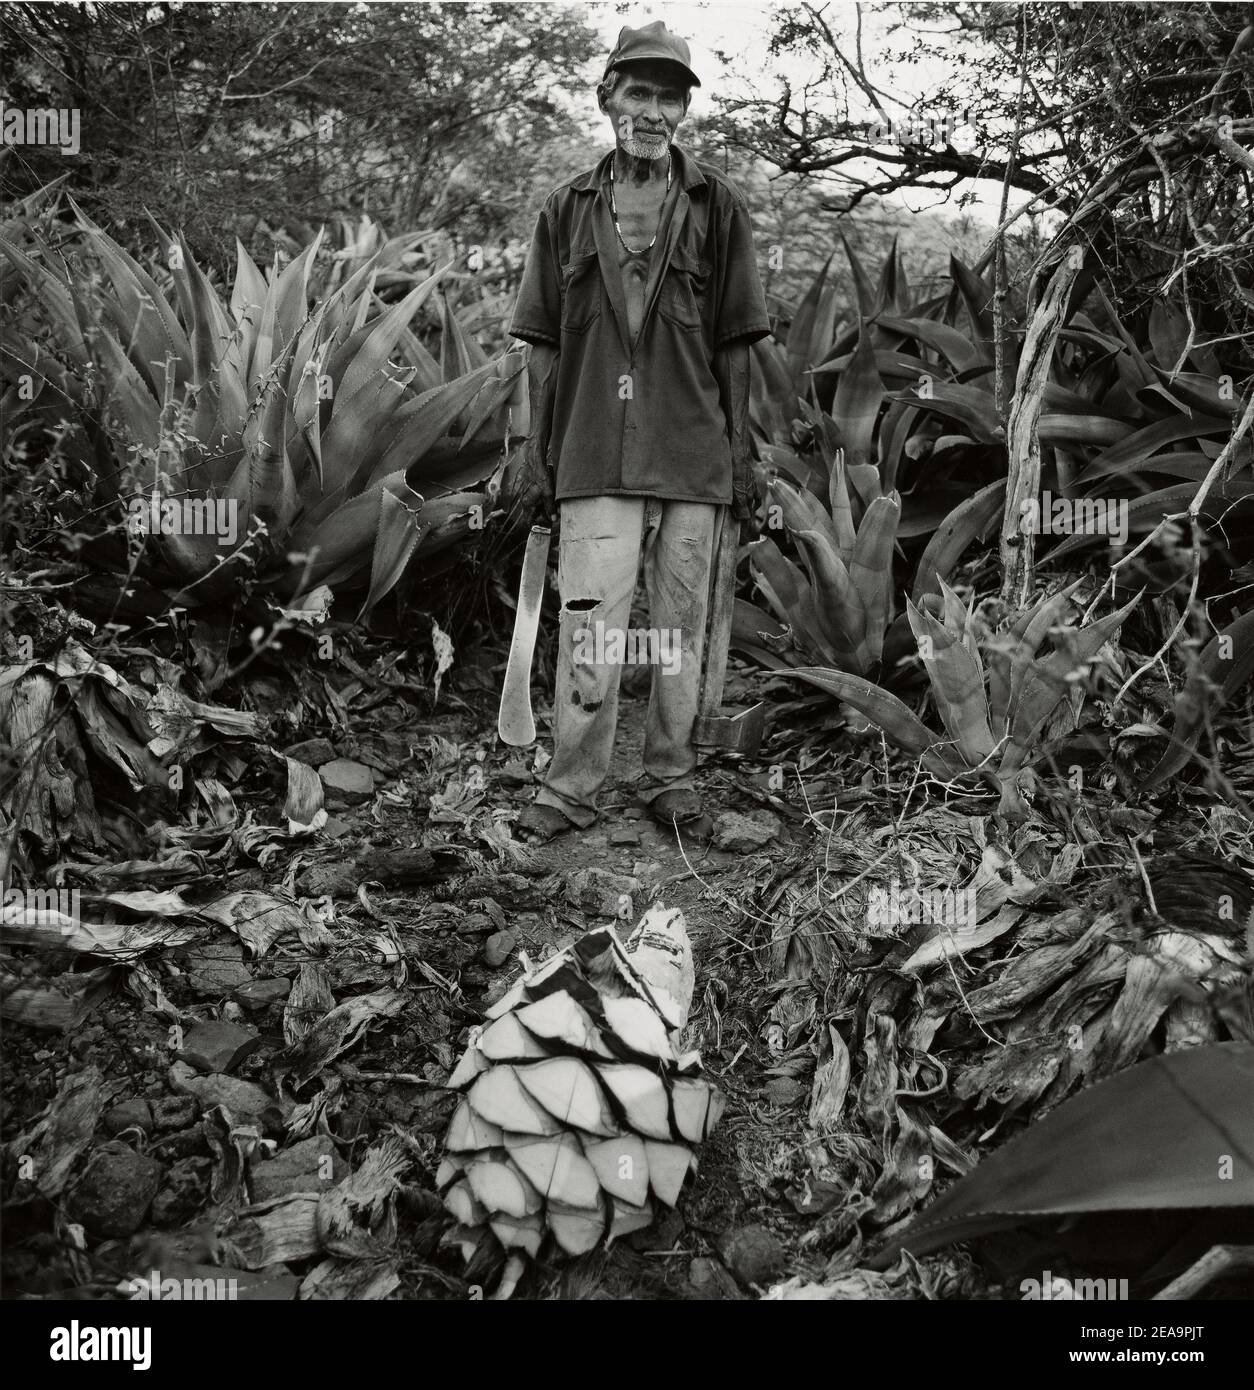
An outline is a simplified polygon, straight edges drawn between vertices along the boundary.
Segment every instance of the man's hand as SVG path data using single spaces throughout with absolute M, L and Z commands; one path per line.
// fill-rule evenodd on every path
M 762 501 L 762 494 L 750 461 L 746 458 L 742 457 L 733 460 L 733 496 L 732 509 L 734 518 L 743 523 L 750 520 Z
M 539 444 L 529 439 L 507 469 L 503 488 L 504 500 L 515 515 L 521 518 L 534 518 L 541 523 L 549 522 L 554 510 L 553 478 Z

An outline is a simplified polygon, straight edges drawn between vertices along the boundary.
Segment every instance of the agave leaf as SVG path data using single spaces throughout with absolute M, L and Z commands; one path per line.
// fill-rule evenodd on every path
M 1187 509 L 1197 494 L 1199 486 L 1193 482 L 1185 482 L 1133 499 L 1128 504 L 1127 512 L 1129 533 L 1151 529 L 1167 516 Z M 1254 495 L 1254 479 L 1235 478 L 1218 483 L 1206 496 L 1200 514 L 1204 519 L 1221 527 L 1233 527 L 1250 513 Z M 1044 557 L 1042 563 L 1050 563 L 1107 537 L 1097 534 L 1076 533 L 1065 538 Z
M 899 399 L 893 399 L 881 420 L 878 436 L 880 481 L 881 491 L 886 494 L 896 489 L 901 457 L 908 439 L 920 412 L 916 407 L 907 404 Z
M 942 745 L 939 740 L 899 698 L 862 677 L 838 670 L 820 667 L 795 667 L 779 673 L 784 677 L 799 679 L 847 703 L 870 720 L 894 743 L 909 753 L 922 759 L 925 765 L 938 776 L 949 778 L 959 775 L 965 770 Z
M 973 770 L 980 768 L 993 753 L 994 741 L 988 721 L 988 707 L 981 669 L 961 640 L 961 635 L 952 633 L 934 617 L 907 601 L 907 613 L 931 682 L 936 704 L 946 729 L 966 766 Z
M 231 314 L 240 332 L 240 358 L 246 381 L 252 381 L 252 365 L 262 317 L 268 297 L 268 289 L 265 278 L 241 241 L 236 237 L 236 272 L 230 303 Z
M 842 233 L 841 240 L 847 258 L 849 262 L 859 314 L 863 318 L 868 318 L 874 315 L 876 310 L 876 296 L 870 280 L 860 260 Z
M 809 582 L 798 567 L 782 555 L 771 539 L 764 536 L 747 546 L 751 571 L 762 592 L 781 619 L 785 620 L 806 646 L 833 662 L 839 657 L 827 640 L 816 609 L 815 598 Z M 842 658 L 852 660 L 851 652 Z
M 913 590 L 914 602 L 919 603 L 925 594 L 937 591 L 939 578 L 950 573 L 965 550 L 978 537 L 983 537 L 1003 511 L 1006 479 L 997 479 L 956 507 L 937 529 L 920 560 Z
M 391 433 L 379 442 L 383 450 L 374 470 L 387 472 L 412 466 L 439 440 L 462 415 L 483 386 L 493 375 L 496 364 L 490 363 L 461 379 L 440 386 L 402 405 L 396 410 Z M 463 436 L 463 445 L 470 437 Z
M 1145 790 L 1152 789 L 1181 770 L 1196 747 L 1207 717 L 1229 700 L 1254 671 L 1254 610 L 1242 615 L 1211 639 L 1202 651 L 1175 700 L 1174 722 L 1169 745 L 1142 785 Z M 1230 649 L 1232 655 L 1220 655 Z M 1218 687 L 1217 694 L 1212 694 L 1213 687 Z
M 1113 468 L 1096 468 L 1095 463 L 1082 470 L 1076 477 L 1075 481 L 1090 484 L 1099 478 L 1127 471 L 1143 475 L 1160 475 L 1200 481 L 1208 474 L 1213 463 L 1213 458 L 1200 452 L 1173 452 L 1153 455 L 1123 469 Z
M 873 320 L 876 324 L 907 337 L 913 338 L 944 357 L 954 371 L 960 373 L 981 365 L 984 359 L 962 333 L 950 326 L 930 319 L 917 317 L 900 317 L 882 312 Z
M 1006 631 L 997 635 L 987 649 L 989 701 L 991 722 L 995 735 L 1000 737 L 1008 732 L 1010 718 L 1022 685 L 1022 673 L 1030 667 L 1042 642 L 1073 594 L 1083 582 L 1081 578 L 1054 594 L 1045 596 L 1018 615 Z
M 249 389 L 255 394 L 263 388 L 273 369 L 277 369 L 287 356 L 301 325 L 308 317 L 308 285 L 310 265 L 325 231 L 320 228 L 313 241 L 306 247 L 276 276 L 268 287 L 263 304 L 249 371 Z
M 1032 756 L 1042 728 L 1074 684 L 1077 668 L 1091 662 L 1103 645 L 1113 637 L 1141 597 L 1140 592 L 1119 610 L 1079 630 L 1069 628 L 1065 630 L 1065 649 L 1056 651 L 1043 660 L 1035 659 L 1025 674 L 1017 703 L 1012 689 L 1011 697 L 1010 732 L 1002 762 L 1002 771 L 1023 766 Z
M 806 529 L 818 531 L 825 535 L 835 549 L 839 551 L 840 542 L 838 533 L 831 517 L 811 491 L 795 487 L 784 479 L 777 477 L 769 482 L 767 490 L 771 498 L 779 507 L 786 526 L 790 532 L 796 533 Z
M 185 332 L 155 282 L 146 270 L 84 214 L 71 199 L 70 203 L 114 289 L 114 297 L 104 297 L 105 308 L 140 373 L 150 384 L 158 399 L 162 398 L 167 362 L 172 362 L 174 383 L 177 389 L 187 386 L 192 364 L 192 351 Z
M 829 497 L 833 531 L 836 537 L 838 550 L 843 561 L 847 564 L 852 560 L 856 538 L 856 532 L 847 482 L 844 456 L 843 451 L 837 451 L 830 468 Z
M 894 234 L 891 244 L 883 262 L 875 298 L 875 314 L 887 310 L 896 312 L 901 307 L 899 301 L 899 277 L 898 235 Z
M 379 525 L 373 548 L 370 589 L 358 615 L 359 622 L 396 585 L 417 548 L 425 524 L 421 513 L 424 503 L 423 497 L 411 488 L 381 491 Z
M 789 371 L 794 390 L 798 396 L 806 395 L 808 383 L 806 373 L 813 360 L 810 356 L 814 326 L 831 260 L 830 254 L 798 306 L 788 330 L 786 345 Z
M 0 236 L 0 249 L 23 275 L 42 303 L 52 311 L 46 316 L 57 335 L 58 340 L 79 370 L 87 370 L 89 354 L 69 283 L 60 279 L 49 267 L 35 260 L 10 239 Z M 52 254 L 43 242 L 36 240 L 36 245 L 45 256 Z
M 873 500 L 864 514 L 855 541 L 849 566 L 850 577 L 862 601 L 865 613 L 865 635 L 869 662 L 879 662 L 882 657 L 884 634 L 892 618 L 892 558 L 901 508 L 901 498 L 896 491 Z
M 951 275 L 961 295 L 971 322 L 973 331 L 973 346 L 982 362 L 990 364 L 993 360 L 994 327 L 992 309 L 993 289 L 979 276 L 951 253 L 950 260 Z
M 1067 446 L 1077 444 L 1102 445 L 1117 444 L 1126 440 L 1133 431 L 1133 426 L 1124 421 L 1105 416 L 1052 413 L 1042 413 L 1039 419 L 1038 436 L 1043 443 Z
M 1199 417 L 1180 417 L 1158 421 L 1134 432 L 1097 455 L 1075 481 L 1087 482 L 1090 478 L 1137 468 L 1166 445 L 1187 438 L 1203 438 L 1230 433 L 1231 423 L 1217 417 Z
M 1000 441 L 1004 432 L 997 419 L 992 394 L 973 385 L 928 380 L 905 393 L 890 398 L 959 421 L 980 443 L 995 443 Z
M 367 447 L 378 432 L 380 396 L 389 389 L 388 363 L 400 333 L 449 269 L 448 264 L 418 286 L 398 304 L 378 316 L 336 385 L 331 420 L 322 440 L 324 461 L 330 481 L 337 486 L 349 480 L 367 456 Z
M 452 382 L 487 364 L 488 358 L 479 345 L 471 336 L 465 333 L 457 317 L 452 311 L 447 293 L 441 291 L 441 317 L 442 323 L 440 364 L 444 382 Z
M 761 438 L 766 441 L 786 439 L 790 423 L 798 415 L 799 401 L 784 351 L 773 339 L 762 339 L 751 346 L 751 418 Z
M 853 669 L 864 671 L 869 663 L 865 642 L 866 613 L 862 601 L 836 548 L 827 535 L 813 530 L 801 530 L 796 533 L 807 562 L 815 604 L 826 636 L 839 653 L 847 654 L 854 664 Z
M 870 331 L 864 328 L 859 337 L 858 344 L 847 369 L 841 372 L 833 406 L 833 416 L 841 431 L 848 463 L 852 465 L 863 465 L 871 463 L 876 419 L 885 395 L 883 383 L 876 367 L 875 354 Z

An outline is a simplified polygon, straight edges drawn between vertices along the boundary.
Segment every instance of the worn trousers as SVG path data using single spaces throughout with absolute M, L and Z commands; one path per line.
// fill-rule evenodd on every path
M 649 662 L 653 668 L 638 796 L 646 804 L 666 790 L 691 788 L 697 760 L 692 733 L 698 709 L 712 562 L 720 514 L 727 510 L 714 504 L 609 496 L 565 500 L 561 503 L 558 580 L 561 602 L 554 710 L 554 754 L 536 802 L 560 809 L 575 825 L 585 828 L 596 820 L 596 797 L 608 774 L 613 750 L 622 665 Z M 642 545 L 649 622 L 646 629 L 629 627 Z

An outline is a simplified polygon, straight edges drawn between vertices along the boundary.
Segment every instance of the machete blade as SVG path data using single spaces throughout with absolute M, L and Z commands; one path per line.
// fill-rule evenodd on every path
M 550 527 L 533 526 L 528 537 L 519 588 L 515 622 L 498 715 L 498 735 L 505 744 L 518 747 L 529 745 L 535 741 L 536 733 L 530 697 L 530 674 L 542 603 L 551 536 Z

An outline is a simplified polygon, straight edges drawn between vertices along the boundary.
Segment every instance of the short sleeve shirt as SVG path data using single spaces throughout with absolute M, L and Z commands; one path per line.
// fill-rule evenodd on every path
M 668 225 L 661 231 L 661 273 L 652 277 L 642 327 L 633 348 L 630 340 L 619 260 L 620 247 L 609 208 L 608 179 L 612 150 L 595 168 L 556 189 L 546 201 L 538 219 L 510 329 L 513 336 L 559 349 L 549 460 L 556 468 L 556 499 L 603 495 L 643 496 L 712 503 L 731 502 L 732 467 L 727 421 L 713 367 L 716 351 L 735 342 L 753 343 L 770 332 L 747 207 L 741 194 L 725 176 L 670 147 L 679 193 Z

